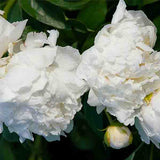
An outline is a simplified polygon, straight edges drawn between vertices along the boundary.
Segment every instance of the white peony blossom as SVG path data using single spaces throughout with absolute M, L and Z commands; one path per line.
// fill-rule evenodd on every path
M 10 23 L 1 16 L 0 17 L 0 58 L 2 57 L 4 53 L 8 50 L 9 46 L 9 44 L 17 41 L 21 36 L 26 24 L 27 20 L 22 21 L 18 22 Z M 2 14 L 5 12 L 1 11 L 0 10 L 0 14 Z
M 152 22 L 150 21 L 142 11 L 127 11 L 125 3 L 123 0 L 120 0 L 116 11 L 113 16 L 112 23 L 105 26 L 103 28 L 97 35 L 95 39 L 94 46 L 89 49 L 83 53 L 82 58 L 81 64 L 79 65 L 77 73 L 82 79 L 86 80 L 90 88 L 88 103 L 92 106 L 97 106 L 97 112 L 100 113 L 106 106 L 108 112 L 117 117 L 118 120 L 126 125 L 130 124 L 133 125 L 136 117 L 140 117 L 140 109 L 144 102 L 145 97 L 160 87 L 160 78 L 159 74 L 160 62 L 160 54 L 153 50 L 152 47 L 154 46 L 156 39 L 156 29 Z
M 113 126 L 115 125 L 111 126 L 107 127 L 107 128 L 106 132 L 104 136 L 104 140 L 105 144 L 109 147 L 111 147 L 115 149 L 119 149 L 129 146 L 132 142 L 133 138 L 132 134 L 129 129 L 128 127 L 122 126 Z
M 160 118 L 160 91 L 158 90 L 151 94 L 146 98 L 146 104 L 142 107 L 141 112 L 141 118 L 136 120 L 136 128 L 138 129 L 140 136 L 141 134 L 141 138 L 145 143 L 149 144 L 150 143 L 150 139 L 158 148 L 160 148 L 160 144 L 159 146 L 160 140 L 160 124 L 159 126 Z
M 52 30 L 48 38 L 45 33 L 29 33 L 24 44 L 18 43 L 13 46 L 11 44 L 9 51 L 12 52 L 12 56 L 1 59 L 0 76 L 0 130 L 3 130 L 2 124 L 4 123 L 8 128 L 10 132 L 16 132 L 20 137 L 20 141 L 22 142 L 26 139 L 34 140 L 33 139 L 32 133 L 44 136 L 48 141 L 59 140 L 61 135 L 64 135 L 64 132 L 68 132 L 73 128 L 72 120 L 74 116 L 82 107 L 80 97 L 87 89 L 85 82 L 76 76 L 76 71 L 81 59 L 80 55 L 77 49 L 75 49 L 69 46 L 63 47 L 56 46 L 56 42 L 58 35 L 58 31 Z M 22 51 L 16 52 L 21 49 Z

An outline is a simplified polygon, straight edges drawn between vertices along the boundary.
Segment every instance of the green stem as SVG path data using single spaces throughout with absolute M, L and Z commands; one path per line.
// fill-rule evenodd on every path
M 4 12 L 5 12 L 3 17 L 7 19 L 8 15 L 9 12 L 13 5 L 16 1 L 17 0 L 8 0 L 8 1 L 5 7 L 4 8 Z
M 150 155 L 150 159 L 148 160 L 153 160 L 153 153 L 154 145 L 152 143 L 151 148 Z
M 111 126 L 113 123 L 113 121 L 111 117 L 107 111 L 107 109 L 105 109 L 105 113 L 107 117 L 110 124 Z
M 32 151 L 32 152 L 28 160 L 35 160 L 36 157 L 39 156 L 41 147 L 41 137 L 37 135 L 35 139 L 34 145 Z M 40 160 L 40 157 L 39 158 Z
M 144 142 L 142 142 L 137 148 L 137 150 L 136 148 L 134 152 L 137 152 L 144 144 Z

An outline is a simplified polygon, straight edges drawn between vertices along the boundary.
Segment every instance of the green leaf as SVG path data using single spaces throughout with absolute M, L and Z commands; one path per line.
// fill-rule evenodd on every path
M 128 5 L 135 6 L 142 6 L 152 3 L 159 1 L 160 0 L 125 0 Z
M 70 138 L 74 145 L 78 148 L 84 150 L 89 150 L 93 149 L 96 145 L 96 142 L 97 138 L 86 122 L 85 119 L 79 117 L 74 123 L 74 127 L 71 133 L 70 134 Z
M 7 1 L 5 0 L 0 0 L 0 9 L 3 10 L 5 6 Z
M 26 26 L 23 32 L 22 36 L 22 40 L 25 41 L 28 33 L 31 32 L 37 32 L 30 26 Z
M 3 127 L 3 131 L 2 135 L 5 140 L 9 142 L 19 142 L 19 138 L 17 134 L 15 133 L 10 133 L 6 126 Z
M 153 22 L 157 28 L 157 39 L 154 49 L 159 50 L 160 50 L 160 42 L 159 44 L 160 40 L 160 16 L 156 17 L 153 21 Z
M 73 2 L 82 1 L 80 0 L 65 0 L 64 1 L 69 2 Z
M 152 3 L 160 1 L 158 0 L 143 0 L 143 5 L 146 5 Z
M 53 4 L 68 10 L 77 10 L 82 8 L 91 0 L 46 0 L 49 2 Z
M 77 41 L 74 33 L 73 30 L 61 30 L 60 29 L 59 34 L 60 32 L 59 37 L 57 41 L 57 45 L 62 46 L 71 45 L 76 41 Z
M 79 12 L 77 19 L 84 23 L 87 27 L 91 29 L 95 29 L 103 23 L 104 23 L 107 11 L 107 6 L 106 1 L 102 0 L 98 0 L 100 1 L 94 1 L 88 4 L 84 9 Z
M 133 152 L 129 157 L 124 160 L 133 160 L 135 156 L 135 152 Z
M 82 49 L 82 53 L 83 52 L 87 49 L 91 47 L 92 45 L 93 47 L 95 37 L 96 35 L 96 33 L 90 33 L 92 34 L 88 34 L 90 35 L 88 36 L 83 44 L 81 51 Z
M 126 160 L 134 160 L 135 155 L 138 150 L 139 152 L 139 150 L 143 145 L 145 143 L 142 142 L 135 150 L 130 156 L 125 159 Z
M 10 145 L 2 138 L 0 141 L 0 159 L 3 160 L 15 160 L 15 158 Z
M 19 0 L 21 5 L 25 12 L 26 12 L 31 16 L 37 20 L 43 23 L 56 28 L 61 29 L 66 29 L 67 27 L 65 23 L 66 22 L 65 19 L 63 12 L 60 8 L 53 5 L 49 4 L 44 1 L 38 1 L 38 2 L 35 0 Z
M 84 33 L 88 32 L 88 30 L 86 26 L 82 23 L 80 21 L 73 19 L 71 19 L 67 21 L 67 24 L 71 26 L 74 30 L 79 32 Z
M 9 22 L 21 21 L 23 19 L 22 16 L 22 8 L 21 10 L 20 6 L 18 2 L 16 2 L 11 9 L 8 14 L 7 20 L 8 18 Z
M 105 134 L 101 131 L 99 130 L 103 129 L 103 123 L 102 114 L 97 114 L 96 109 L 96 107 L 92 107 L 87 104 L 87 100 L 88 98 L 87 94 L 85 94 L 82 100 L 82 101 L 84 108 L 85 117 L 89 125 L 94 132 L 101 138 L 103 138 L 103 134 Z
M 157 30 L 160 35 L 160 16 L 156 17 L 153 21 L 153 22 L 157 28 L 159 30 Z

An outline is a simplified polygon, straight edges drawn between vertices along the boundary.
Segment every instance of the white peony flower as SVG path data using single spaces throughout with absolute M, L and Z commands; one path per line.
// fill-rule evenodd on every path
M 76 76 L 76 71 L 81 59 L 80 55 L 77 49 L 75 49 L 69 46 L 63 47 L 56 46 L 56 42 L 58 35 L 58 31 L 53 30 L 48 32 L 51 34 L 48 38 L 44 33 L 29 33 L 24 44 L 18 43 L 15 46 L 11 45 L 9 50 L 13 56 L 1 59 L 0 76 L 0 113 L 1 131 L 3 130 L 2 123 L 5 123 L 10 132 L 16 132 L 20 137 L 20 141 L 22 142 L 26 139 L 34 140 L 33 139 L 32 133 L 44 136 L 48 141 L 59 140 L 61 135 L 64 135 L 64 132 L 69 132 L 72 128 L 72 120 L 74 116 L 82 107 L 80 97 L 87 89 L 85 82 Z M 22 50 L 17 53 L 18 49 L 22 49 Z
M 113 115 L 117 117 L 118 120 L 126 125 L 130 124 L 133 125 L 135 120 L 135 117 L 139 117 L 140 113 L 140 109 L 144 102 L 144 98 L 151 93 L 160 87 L 160 78 L 159 74 L 160 62 L 160 54 L 154 51 L 152 48 L 154 46 L 156 39 L 156 29 L 152 22 L 150 21 L 142 11 L 127 11 L 125 3 L 123 0 L 120 0 L 116 11 L 113 16 L 112 23 L 103 27 L 103 28 L 97 35 L 95 39 L 94 46 L 89 49 L 83 53 L 81 63 L 78 68 L 77 73 L 82 79 L 86 80 L 90 88 L 88 103 L 92 106 L 97 106 L 97 112 L 100 113 L 103 109 L 107 107 L 107 111 Z
M 141 112 L 141 118 L 137 119 L 135 125 L 136 123 L 136 128 L 138 129 L 140 136 L 141 134 L 141 138 L 145 143 L 149 144 L 150 143 L 150 139 L 158 148 L 160 148 L 160 144 L 159 146 L 160 140 L 160 124 L 159 126 L 160 118 L 160 91 L 158 90 L 151 94 L 146 98 L 146 104 L 142 107 Z
M 115 149 L 119 149 L 129 146 L 132 142 L 133 138 L 132 134 L 129 129 L 128 127 L 122 126 L 113 126 L 115 125 L 107 127 L 107 129 L 104 136 L 104 140 L 105 144 L 109 147 L 111 147 Z
M 18 22 L 10 23 L 1 16 L 0 17 L 0 58 L 2 57 L 4 53 L 8 50 L 9 46 L 9 44 L 17 41 L 21 36 L 24 29 L 26 25 L 27 20 L 22 21 Z M 3 11 L 0 11 L 0 14 L 3 14 Z

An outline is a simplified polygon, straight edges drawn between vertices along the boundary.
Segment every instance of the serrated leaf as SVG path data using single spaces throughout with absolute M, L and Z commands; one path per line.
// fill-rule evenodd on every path
M 53 4 L 63 8 L 67 10 L 78 10 L 84 7 L 90 0 L 46 0 L 49 2 Z
M 37 20 L 41 22 L 50 26 L 52 26 L 56 28 L 62 29 L 66 29 L 67 28 L 65 18 L 63 12 L 59 7 L 49 4 L 44 1 L 38 1 L 38 2 L 35 0 L 19 0 L 22 7 L 25 12 Z

